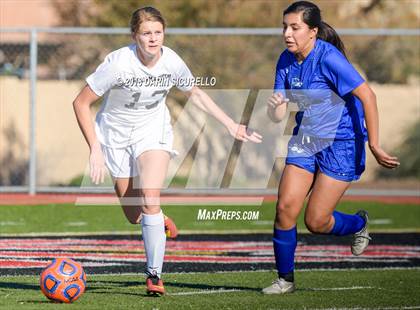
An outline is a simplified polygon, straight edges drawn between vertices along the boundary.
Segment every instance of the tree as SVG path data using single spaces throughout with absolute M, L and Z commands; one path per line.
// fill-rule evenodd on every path
M 67 1 L 69 7 L 56 6 L 66 24 L 71 20 L 78 26 L 127 27 L 132 12 L 139 7 L 150 5 L 158 7 L 167 21 L 169 27 L 281 27 L 282 11 L 293 1 L 283 1 L 205 0 L 151 1 L 135 0 L 91 0 L 89 9 L 81 10 L 76 8 L 82 1 Z M 216 76 L 218 89 L 272 89 L 276 61 L 284 47 L 280 32 L 278 36 L 175 36 L 167 35 L 164 43 L 179 53 L 188 65 L 195 76 L 207 77 Z M 410 74 L 419 74 L 420 63 L 419 52 L 419 41 L 412 37 L 367 37 L 343 37 L 351 61 L 366 71 L 369 80 L 384 83 L 404 83 Z M 335 0 L 317 2 L 321 7 L 324 20 L 335 28 L 418 27 L 419 21 L 418 11 L 412 9 L 418 3 L 414 0 L 389 1 L 375 0 L 367 1 L 350 1 Z M 131 41 L 128 36 L 108 36 L 100 35 L 83 39 L 79 37 L 68 39 L 61 52 L 60 59 L 72 64 L 75 69 L 72 78 L 81 78 L 92 72 L 108 52 L 126 44 Z M 180 109 L 186 100 L 176 92 L 172 94 L 173 103 Z M 194 122 L 194 114 L 190 120 Z M 234 161 L 236 156 L 231 156 Z

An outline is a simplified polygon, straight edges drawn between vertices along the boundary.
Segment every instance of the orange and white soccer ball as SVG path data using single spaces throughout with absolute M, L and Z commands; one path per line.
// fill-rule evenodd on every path
M 86 287 L 86 275 L 80 263 L 68 258 L 56 258 L 43 270 L 40 276 L 40 284 L 41 290 L 46 297 L 54 301 L 59 302 L 71 303 L 78 299 L 84 292 Z

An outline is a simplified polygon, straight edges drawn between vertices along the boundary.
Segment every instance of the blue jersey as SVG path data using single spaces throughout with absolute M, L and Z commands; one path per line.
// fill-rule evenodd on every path
M 343 139 L 366 139 L 367 133 L 364 124 L 364 114 L 362 105 L 359 99 L 350 93 L 365 81 L 338 49 L 330 43 L 317 39 L 314 48 L 300 65 L 294 55 L 287 50 L 282 53 L 277 64 L 274 88 L 275 92 L 285 91 L 287 97 L 292 97 L 290 101 L 298 103 L 299 111 L 296 115 L 296 121 L 297 125 L 294 129 L 293 135 L 299 134 L 324 138 Z

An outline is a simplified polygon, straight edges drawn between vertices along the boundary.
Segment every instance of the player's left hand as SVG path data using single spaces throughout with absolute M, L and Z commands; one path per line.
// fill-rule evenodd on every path
M 245 142 L 250 141 L 256 143 L 261 143 L 262 141 L 262 137 L 260 134 L 244 125 L 235 123 L 234 124 L 228 127 L 229 133 L 236 139 Z
M 370 149 L 376 160 L 381 166 L 391 169 L 397 168 L 400 164 L 397 157 L 387 154 L 381 147 L 377 146 L 370 146 Z

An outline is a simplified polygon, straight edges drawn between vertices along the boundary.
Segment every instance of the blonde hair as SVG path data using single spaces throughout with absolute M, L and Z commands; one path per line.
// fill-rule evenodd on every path
M 135 33 L 139 30 L 141 23 L 148 21 L 156 21 L 161 23 L 163 27 L 164 30 L 166 26 L 166 23 L 159 10 L 158 10 L 153 7 L 143 7 L 134 11 L 131 18 L 130 23 L 131 33 Z

